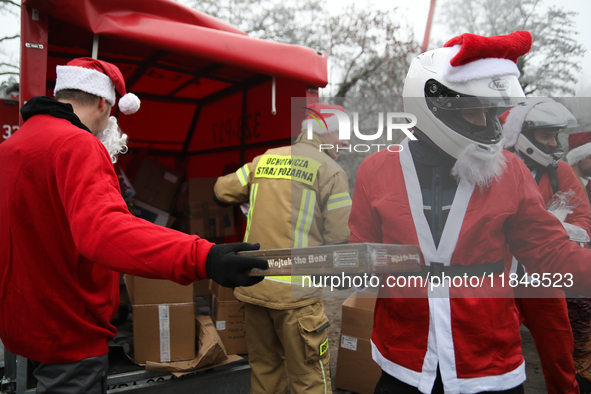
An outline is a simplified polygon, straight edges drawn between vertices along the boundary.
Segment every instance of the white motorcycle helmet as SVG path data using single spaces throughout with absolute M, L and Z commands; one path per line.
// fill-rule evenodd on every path
M 556 130 L 577 127 L 578 122 L 569 110 L 561 104 L 550 98 L 527 98 L 526 106 L 511 109 L 507 114 L 503 114 L 500 118 L 503 123 L 503 132 L 506 139 L 505 148 L 513 147 L 523 156 L 544 167 L 551 165 L 557 167 L 557 162 L 564 154 L 560 142 L 556 139 L 557 147 L 546 147 L 535 139 L 534 130 Z
M 413 60 L 406 78 L 403 93 L 405 112 L 416 115 L 417 121 L 415 132 L 422 138 L 427 139 L 451 156 L 457 159 L 462 152 L 470 145 L 474 145 L 476 154 L 485 156 L 496 155 L 502 148 L 502 131 L 497 116 L 508 108 L 523 104 L 525 96 L 518 80 L 519 72 L 514 61 L 504 58 L 481 58 L 460 66 L 452 66 L 450 62 L 462 48 L 459 44 L 451 47 L 441 48 L 423 53 Z M 486 108 L 486 126 L 479 126 L 465 120 L 461 110 L 477 109 Z

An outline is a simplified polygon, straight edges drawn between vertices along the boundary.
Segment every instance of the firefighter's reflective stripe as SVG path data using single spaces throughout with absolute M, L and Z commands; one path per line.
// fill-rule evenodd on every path
M 258 188 L 258 184 L 254 183 L 251 188 L 250 199 L 250 207 L 248 212 L 247 223 L 247 227 L 245 232 L 244 241 L 244 242 L 248 242 L 248 238 L 252 221 L 252 217 L 256 199 L 256 196 Z
M 236 171 L 237 176 L 240 182 L 240 183 L 243 187 L 247 185 L 248 183 L 249 174 L 250 170 L 249 169 L 248 164 L 247 164 L 242 167 Z
M 282 283 L 293 284 L 302 286 L 303 280 L 303 276 L 299 275 L 297 276 L 267 276 L 266 275 L 265 280 L 269 280 Z
M 330 195 L 327 202 L 327 210 L 332 210 L 352 205 L 352 201 L 349 195 L 349 193 L 345 192 L 341 193 Z
M 299 211 L 294 234 L 293 247 L 297 248 L 308 247 L 308 235 L 311 225 L 313 217 L 316 200 L 316 193 L 312 190 L 304 189 L 303 192 Z
M 308 247 L 308 234 L 312 223 L 316 199 L 316 193 L 312 190 L 304 189 L 303 192 L 294 234 L 293 247 Z M 266 279 L 284 283 L 298 284 L 302 284 L 302 276 L 268 276 Z
M 300 182 L 312 186 L 314 185 L 318 171 L 322 164 L 317 161 L 303 156 L 263 155 L 257 165 L 254 175 L 255 178 L 284 179 Z

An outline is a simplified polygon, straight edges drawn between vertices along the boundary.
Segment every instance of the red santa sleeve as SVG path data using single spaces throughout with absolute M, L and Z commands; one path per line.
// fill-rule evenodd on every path
M 372 163 L 374 158 L 370 157 L 362 162 L 358 170 L 353 195 L 351 213 L 349 217 L 349 227 L 351 231 L 349 243 L 359 243 L 363 242 L 378 243 L 383 243 L 383 236 L 381 228 L 381 219 L 377 211 L 372 207 L 371 200 L 371 190 L 370 186 L 373 180 L 372 178 L 381 172 L 374 171 Z
M 207 256 L 213 244 L 194 235 L 190 235 L 149 223 L 130 214 L 120 193 L 118 180 L 107 152 L 98 139 L 90 134 L 78 134 L 66 141 L 55 155 L 53 164 L 57 186 L 65 214 L 78 252 L 87 259 L 113 270 L 143 277 L 168 279 L 185 285 L 197 280 L 207 278 L 205 266 Z
M 506 238 L 511 252 L 520 263 L 524 264 L 530 274 L 537 273 L 550 278 L 553 287 L 560 287 L 564 290 L 583 295 L 591 295 L 591 250 L 582 248 L 577 243 L 569 241 L 569 237 L 558 219 L 552 214 L 546 210 L 541 196 L 534 181 L 525 165 L 521 163 L 514 173 L 515 193 L 519 199 L 519 205 L 517 211 L 508 217 L 505 222 Z

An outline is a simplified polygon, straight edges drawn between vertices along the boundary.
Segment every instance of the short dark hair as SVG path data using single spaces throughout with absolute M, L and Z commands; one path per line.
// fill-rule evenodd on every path
M 77 89 L 65 89 L 58 91 L 55 95 L 56 100 L 71 100 L 83 105 L 93 105 L 99 101 L 101 97 L 91 94 L 85 92 Z

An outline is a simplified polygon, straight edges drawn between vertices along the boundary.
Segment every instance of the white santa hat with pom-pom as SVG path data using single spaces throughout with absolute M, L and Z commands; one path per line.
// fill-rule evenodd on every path
M 96 96 L 104 98 L 113 107 L 116 99 L 115 90 L 122 96 L 119 102 L 119 109 L 126 115 L 132 114 L 138 111 L 140 106 L 140 100 L 134 93 L 127 93 L 124 79 L 118 67 L 108 62 L 86 57 L 74 59 L 69 62 L 64 66 L 57 66 L 56 70 L 57 76 L 54 91 L 54 95 L 61 90 L 70 89 L 77 89 Z

